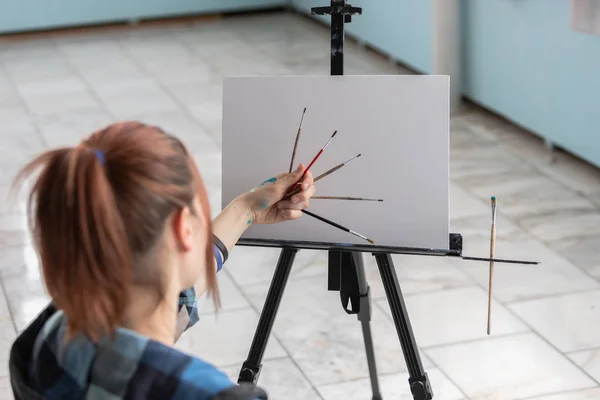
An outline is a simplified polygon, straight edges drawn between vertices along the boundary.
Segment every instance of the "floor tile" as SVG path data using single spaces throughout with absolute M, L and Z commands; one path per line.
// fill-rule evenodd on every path
M 2 249 L 2 257 L 0 260 L 0 277 L 22 273 L 23 271 L 27 271 L 28 276 L 32 277 L 34 273 L 39 277 L 39 261 L 37 253 L 32 243 L 25 245 L 6 247 Z
M 600 388 L 594 388 L 580 391 L 569 392 L 565 392 L 557 394 L 539 397 L 531 398 L 527 400 L 591 400 L 600 398 Z
M 196 32 L 187 32 L 187 36 L 179 35 L 179 39 L 184 42 L 186 46 L 192 53 L 197 55 L 206 62 L 212 62 L 215 57 L 221 57 L 225 52 L 240 53 L 249 51 L 248 48 L 248 44 L 244 41 L 234 37 L 229 34 L 224 35 L 218 35 L 218 37 L 206 37 L 206 35 L 200 35 Z
M 86 91 L 86 84 L 79 78 L 73 75 L 65 77 L 48 79 L 35 79 L 21 83 L 16 86 L 21 96 L 25 99 L 33 97 L 60 94 L 67 94 L 73 92 Z
M 116 40 L 112 40 L 105 36 L 96 34 L 97 35 L 85 35 L 69 38 L 59 39 L 56 46 L 58 51 L 64 58 L 68 62 L 76 67 L 86 67 L 85 69 L 102 67 L 107 68 L 114 60 L 125 56 L 125 52 Z M 107 58 L 111 60 L 111 63 L 106 63 Z
M 407 255 L 392 255 L 392 258 L 401 288 L 403 295 L 434 291 L 469 285 L 472 285 L 474 281 L 467 275 L 458 268 L 447 257 Z M 368 253 L 363 256 L 367 281 L 370 287 L 370 291 L 372 299 L 385 299 L 386 296 L 381 277 L 375 258 Z
M 25 329 L 29 324 L 48 304 L 50 300 L 41 279 L 39 270 L 23 268 L 19 273 L 14 273 L 2 277 L 3 284 L 5 289 L 14 324 L 19 332 Z
M 581 210 L 593 210 L 594 206 L 588 199 L 581 195 L 565 189 L 563 185 L 541 175 L 537 172 L 533 171 L 528 174 L 523 173 L 505 176 L 500 179 L 491 179 L 486 182 L 469 183 L 468 189 L 480 198 L 488 200 L 492 196 L 496 196 L 498 200 L 498 209 L 508 216 L 516 218 L 547 214 L 568 209 Z
M 533 167 L 505 148 L 498 148 L 496 144 L 492 143 L 488 146 L 484 147 L 480 146 L 475 153 L 468 148 L 454 149 L 450 156 L 450 162 L 451 178 L 455 179 L 466 188 L 484 183 L 496 182 L 500 183 L 504 181 L 497 178 L 509 176 L 517 177 L 521 174 L 534 171 Z M 495 194 L 485 194 L 488 197 Z
M 199 57 L 195 56 L 176 59 L 168 59 L 161 63 L 156 64 L 142 65 L 154 79 L 163 85 L 201 83 L 210 83 L 216 79 L 213 68 Z
M 13 323 L 9 320 L 0 320 L 0 377 L 9 377 L 8 363 L 9 359 L 10 349 L 13 343 L 16 338 L 16 334 L 15 329 Z
M 21 99 L 11 79 L 7 75 L 4 71 L 0 62 L 0 110 L 4 108 L 15 108 L 21 106 Z
M 15 246 L 20 246 L 31 242 L 26 215 L 22 214 L 8 214 L 0 216 L 0 248 Z
M 186 145 L 193 153 L 193 157 L 198 169 L 209 193 L 218 193 L 220 198 L 221 187 L 222 167 L 222 159 L 220 150 L 217 149 L 216 144 L 206 142 L 206 136 L 202 136 L 199 134 L 190 139 L 188 136 L 183 140 Z M 219 204 L 218 210 L 222 209 L 220 202 Z
M 482 215 L 489 216 L 491 213 L 489 204 L 481 199 L 470 193 L 457 184 L 451 183 L 449 193 L 449 219 L 457 219 Z
M 0 158 L 0 186 L 4 187 L 13 185 L 14 182 L 17 175 L 22 168 L 26 162 L 9 161 L 5 161 Z M 0 239 L 0 248 L 2 245 L 2 239 Z M 3 227 L 0 222 L 0 231 Z
M 141 85 L 128 87 L 121 90 L 109 93 L 99 92 L 98 95 L 106 108 L 112 115 L 118 119 L 128 118 L 134 115 L 140 115 L 166 111 L 177 110 L 178 106 L 167 93 L 166 93 L 158 86 L 154 84 Z
M 410 295 L 405 298 L 406 305 L 417 342 L 420 347 L 427 347 L 486 338 L 487 316 L 487 292 L 477 286 L 428 293 Z M 529 331 L 528 327 L 511 314 L 505 307 L 497 302 L 492 302 L 492 331 L 494 335 L 503 335 Z M 392 315 L 387 300 L 381 300 L 376 303 L 391 319 Z M 433 311 L 437 317 L 432 318 Z
M 600 191 L 596 192 L 594 192 L 587 195 L 588 199 L 589 199 L 596 205 L 599 210 L 600 208 Z
M 79 72 L 79 73 L 89 86 L 91 91 L 97 94 L 108 95 L 120 92 L 128 88 L 140 86 L 146 86 L 155 84 L 154 78 L 146 72 L 142 70 L 134 61 L 126 58 L 118 58 L 111 60 L 111 64 L 99 68 L 98 64 L 90 66 L 84 65 Z
M 1 285 L 0 288 L 0 321 L 9 321 L 11 320 L 11 316 L 5 293 Z
M 165 89 L 169 92 L 179 101 L 185 105 L 188 106 L 213 102 L 217 104 L 222 104 L 222 94 L 223 88 L 222 83 L 222 79 L 216 79 L 216 82 L 188 83 L 175 83 L 165 84 Z
M 372 394 L 371 384 L 369 379 L 362 379 L 351 381 L 338 384 L 319 386 L 318 390 L 324 400 L 337 400 L 341 399 L 354 400 L 361 400 L 371 398 Z M 401 373 L 403 374 L 384 375 L 379 377 L 380 391 L 383 399 L 408 400 L 414 400 L 408 383 L 409 373 Z M 434 399 L 453 400 L 463 400 L 464 396 L 456 386 L 437 368 L 428 368 L 427 372 L 434 396 Z
M 33 123 L 26 109 L 19 104 L 14 106 L 5 108 L 0 106 L 0 120 L 3 126 L 2 137 L 9 136 L 7 137 L 25 132 L 31 132 L 34 128 Z
M 495 257 L 499 259 L 506 259 L 532 261 L 540 261 L 539 265 L 528 265 L 495 263 L 493 293 L 495 298 L 502 302 L 510 302 L 538 297 L 593 289 L 598 288 L 598 282 L 573 265 L 555 251 L 539 241 L 531 238 L 518 231 L 513 235 L 506 233 L 511 231 L 511 227 L 502 220 L 498 222 L 498 232 Z M 489 257 L 489 221 L 486 234 L 477 234 L 474 229 L 467 232 L 463 254 L 471 256 Z M 487 288 L 489 280 L 489 263 L 456 259 L 451 259 L 452 263 L 479 283 L 482 287 Z M 467 227 L 466 223 L 462 226 Z
M 446 375 L 472 400 L 496 400 L 519 399 L 564 391 L 588 388 L 597 384 L 575 366 L 564 356 L 534 334 L 530 333 L 496 338 L 426 350 L 427 354 Z
M 546 168 L 551 168 L 559 162 L 559 152 L 555 151 L 547 145 L 544 139 L 521 128 L 509 124 L 505 124 L 493 131 L 500 141 L 518 156 L 532 165 L 538 170 Z
M 276 267 L 282 249 L 237 246 L 231 253 L 225 267 L 233 278 L 240 286 L 247 286 L 255 283 L 270 282 Z M 323 282 L 326 282 L 328 259 L 327 253 L 323 251 L 301 250 L 296 255 L 291 273 L 290 280 L 298 276 L 322 275 Z
M 221 142 L 222 120 L 222 105 L 214 102 L 206 103 L 192 105 L 187 107 L 191 114 L 202 127 L 206 128 L 207 132 L 220 144 Z
M 250 305 L 236 286 L 226 271 L 223 270 L 217 274 L 221 302 L 221 306 L 219 312 L 223 311 L 228 311 L 241 308 L 246 308 Z M 207 296 L 203 296 L 199 301 L 198 308 L 199 306 L 199 312 L 203 314 L 214 314 L 214 305 L 212 300 L 207 298 Z
M 56 113 L 51 115 L 39 116 L 34 119 L 36 126 L 42 135 L 49 148 L 54 148 L 62 146 L 73 146 L 77 144 L 84 138 L 114 122 L 114 118 L 100 106 L 91 106 L 68 112 L 64 112 Z
M 549 246 L 557 251 L 575 265 L 596 278 L 600 278 L 600 246 L 597 245 L 600 243 L 600 235 L 590 235 L 590 236 L 549 242 Z
M 192 116 L 184 112 L 177 110 L 171 111 L 159 111 L 148 114 L 132 115 L 131 119 L 138 120 L 147 124 L 158 126 L 167 132 L 179 138 L 185 145 L 191 153 L 200 155 L 203 157 L 208 155 L 213 156 L 216 154 L 220 157 L 220 149 L 215 143 L 212 137 L 194 120 Z M 218 173 L 220 173 L 220 160 Z M 205 173 L 205 170 L 200 171 Z
M 600 213 L 594 208 L 583 210 L 567 210 L 537 217 L 526 218 L 521 221 L 522 226 L 534 235 L 542 240 L 547 242 L 591 235 L 595 235 L 600 234 Z
M 142 64 L 157 62 L 171 58 L 181 58 L 191 53 L 189 49 L 181 43 L 174 40 L 169 36 L 164 36 L 159 34 L 153 37 L 133 37 L 120 41 L 120 43 L 126 54 L 130 55 L 137 63 Z
M 97 96 L 101 98 L 108 98 L 127 89 L 134 90 L 138 87 L 151 86 L 156 85 L 154 78 L 144 72 L 136 70 L 129 72 L 124 72 L 118 71 L 115 67 L 115 71 L 109 71 L 103 70 L 86 72 L 83 76 L 89 86 L 89 90 Z
M 321 385 L 363 378 L 368 376 L 368 370 L 361 327 L 356 315 L 347 315 L 341 306 L 339 292 L 327 292 L 327 282 L 322 276 L 290 279 L 283 296 L 273 329 L 275 336 L 279 338 L 287 350 L 313 384 Z M 373 308 L 371 325 L 378 371 L 383 374 L 407 371 L 400 343 L 393 324 L 379 308 Z M 261 309 L 268 290 L 268 284 L 259 284 L 251 286 L 244 286 L 243 290 L 255 307 Z M 423 357 L 424 366 L 430 365 L 427 358 Z
M 0 378 L 0 400 L 14 400 L 13 393 L 12 395 L 12 390 L 9 377 L 4 377 Z
M 515 303 L 511 304 L 510 308 L 525 321 L 538 333 L 563 352 L 568 352 L 595 347 L 600 347 L 600 338 L 596 328 L 600 319 L 600 290 L 582 293 L 566 295 Z
M 207 186 L 209 205 L 211 212 L 211 216 L 213 219 L 217 217 L 222 210 L 221 203 L 222 203 L 220 189 L 220 184 L 216 190 L 214 186 L 209 186 L 207 182 Z
M 473 117 L 481 117 L 482 113 L 478 109 L 472 110 L 467 108 L 465 112 L 460 113 L 456 115 L 451 115 L 451 135 L 455 132 L 462 132 L 468 135 L 469 140 L 461 141 L 461 144 L 466 145 L 470 142 L 474 141 L 479 144 L 492 145 L 495 143 L 500 144 L 500 138 L 494 132 L 498 129 L 491 125 L 495 126 L 494 122 L 491 122 L 489 118 L 485 118 L 481 124 L 473 120 Z M 467 137 L 462 138 L 467 139 Z
M 0 54 L 0 58 L 5 64 L 10 63 L 20 63 L 27 62 L 31 64 L 34 64 L 39 68 L 43 69 L 43 64 L 39 60 L 49 60 L 58 58 L 56 52 L 56 48 L 53 40 L 47 37 L 42 38 L 32 38 L 27 40 L 23 40 L 3 43 L 3 50 Z
M 0 138 L 0 155 L 3 161 L 15 164 L 16 166 L 23 167 L 31 160 L 42 153 L 45 149 L 45 144 L 42 136 L 36 131 L 33 129 L 28 132 L 23 132 L 6 137 Z
M 310 383 L 289 357 L 266 361 L 263 363 L 260 376 L 257 385 L 267 391 L 269 398 L 274 400 L 281 399 L 315 400 L 320 398 Z M 240 373 L 240 366 L 235 366 L 224 370 L 235 383 Z
M 592 193 L 600 191 L 600 169 L 585 162 L 567 153 L 559 153 L 559 157 L 555 163 L 548 164 L 540 166 L 540 170 L 546 175 L 574 191 L 578 193 Z
M 490 203 L 487 215 L 481 215 L 452 219 L 449 224 L 450 232 L 461 234 L 463 238 L 463 254 L 470 255 L 483 251 L 489 253 L 489 246 L 491 223 L 491 201 Z M 509 218 L 500 210 L 498 210 L 496 224 L 497 228 L 496 235 L 497 240 L 512 241 L 519 241 L 525 239 L 532 239 L 530 235 Z M 487 247 L 482 249 L 478 240 L 485 239 L 488 241 Z
M 70 68 L 68 62 L 61 57 L 56 51 L 51 51 L 51 53 L 47 54 L 42 58 L 35 60 L 20 57 L 10 61 L 5 62 L 5 68 L 17 86 L 24 85 L 38 81 L 44 81 L 49 82 L 53 80 L 59 81 L 72 76 L 73 72 Z
M 600 382 L 600 348 L 595 348 L 593 349 L 583 350 L 570 353 L 567 354 L 570 359 L 581 368 L 594 379 L 598 382 Z
M 176 346 L 181 350 L 201 358 L 219 367 L 237 365 L 241 366 L 247 356 L 258 320 L 258 315 L 253 309 L 242 309 L 233 311 L 223 312 L 216 315 L 203 315 L 199 322 L 181 336 Z M 270 336 L 264 357 L 265 361 L 274 358 L 282 357 L 287 355 L 276 338 Z
M 99 103 L 90 92 L 85 90 L 67 93 L 61 93 L 37 96 L 24 98 L 24 102 L 29 111 L 35 115 L 42 116 L 62 113 L 73 112 L 83 109 L 97 107 Z
M 25 190 L 19 191 L 12 189 L 12 182 L 5 185 L 0 185 L 0 215 L 11 214 L 25 214 L 26 210 L 27 194 Z

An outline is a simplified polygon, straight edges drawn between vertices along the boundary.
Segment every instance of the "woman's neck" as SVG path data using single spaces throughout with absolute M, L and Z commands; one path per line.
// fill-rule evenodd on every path
M 149 288 L 134 286 L 131 291 L 131 304 L 126 311 L 127 321 L 126 328 L 130 329 L 153 340 L 157 341 L 169 346 L 173 345 L 175 341 L 177 317 L 177 301 L 178 291 L 174 290 L 169 290 L 166 294 L 163 299 L 157 299 L 154 291 Z

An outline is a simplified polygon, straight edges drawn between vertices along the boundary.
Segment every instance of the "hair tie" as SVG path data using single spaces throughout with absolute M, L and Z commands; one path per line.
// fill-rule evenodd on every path
M 94 151 L 97 157 L 101 164 L 102 165 L 104 165 L 104 158 L 105 160 L 104 153 L 102 151 L 98 149 L 94 149 Z

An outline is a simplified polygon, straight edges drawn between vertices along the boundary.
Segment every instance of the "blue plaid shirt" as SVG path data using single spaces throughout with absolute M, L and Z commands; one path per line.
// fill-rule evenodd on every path
M 266 399 L 266 394 L 259 389 L 235 385 L 223 372 L 206 362 L 124 328 L 117 329 L 114 339 L 105 339 L 96 344 L 83 335 L 65 343 L 66 320 L 64 313 L 50 305 L 19 337 L 11 350 L 10 370 L 12 387 L 17 399 L 103 399 L 114 400 L 141 399 L 181 400 L 236 399 Z M 180 312 L 186 312 L 189 316 L 188 328 L 199 320 L 195 290 L 191 289 L 180 293 Z M 222 267 L 222 258 L 220 252 L 214 249 L 219 272 Z M 231 397 L 231 391 L 244 388 L 244 397 Z

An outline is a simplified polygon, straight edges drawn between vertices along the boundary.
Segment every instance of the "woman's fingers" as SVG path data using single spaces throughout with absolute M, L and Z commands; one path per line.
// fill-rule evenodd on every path
M 304 177 L 302 180 L 302 189 L 305 190 L 307 189 L 314 184 L 314 179 L 311 171 L 309 170 L 304 176 Z
M 284 209 L 283 210 L 279 210 L 280 215 L 283 220 L 293 220 L 302 217 L 302 210 Z
M 309 207 L 309 202 L 310 198 L 314 195 L 316 191 L 316 187 L 313 185 L 308 187 L 308 189 L 298 193 L 292 196 L 288 199 L 282 200 L 278 203 L 278 209 L 286 209 L 301 210 Z
M 280 210 L 302 210 L 308 208 L 310 204 L 308 199 L 306 200 L 294 203 L 292 200 L 283 200 L 278 203 L 277 206 Z

